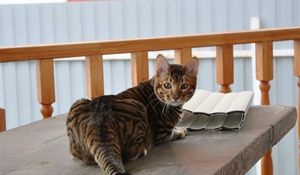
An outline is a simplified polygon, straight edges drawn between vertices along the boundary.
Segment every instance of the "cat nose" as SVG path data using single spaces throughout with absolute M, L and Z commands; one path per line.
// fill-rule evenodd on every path
M 176 94 L 172 95 L 172 96 L 174 100 L 178 100 L 179 98 L 179 94 Z

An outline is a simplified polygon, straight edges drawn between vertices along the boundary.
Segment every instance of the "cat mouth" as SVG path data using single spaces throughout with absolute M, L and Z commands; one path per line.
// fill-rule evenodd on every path
M 160 99 L 159 97 L 159 99 L 161 102 L 171 106 L 178 107 L 178 106 L 182 106 L 185 102 L 181 100 L 176 100 L 172 99 L 170 100 Z
M 169 102 L 168 105 L 175 106 L 175 107 L 180 106 L 184 104 L 184 102 L 178 100 L 174 101 L 176 100 L 173 100 Z

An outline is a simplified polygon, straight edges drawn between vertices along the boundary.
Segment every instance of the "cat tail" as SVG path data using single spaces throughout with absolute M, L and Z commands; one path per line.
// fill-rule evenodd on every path
M 106 143 L 104 144 L 96 139 L 93 139 L 92 143 L 90 146 L 89 145 L 91 154 L 94 155 L 94 159 L 96 162 L 100 167 L 101 168 L 104 175 L 131 175 L 128 173 L 126 173 L 122 160 L 120 151 L 120 147 L 115 143 Z

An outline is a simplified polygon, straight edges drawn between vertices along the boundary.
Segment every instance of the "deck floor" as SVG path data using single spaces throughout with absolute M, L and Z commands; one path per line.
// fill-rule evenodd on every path
M 147 156 L 131 162 L 126 163 L 126 169 L 133 174 L 146 175 L 197 175 L 226 174 L 230 175 L 239 174 L 243 174 L 249 170 L 264 154 L 268 149 L 279 141 L 296 123 L 296 108 L 277 106 L 256 106 L 250 108 L 249 114 L 246 119 L 245 124 L 240 131 L 204 131 L 189 133 L 184 139 L 171 142 L 156 147 L 149 152 Z M 101 174 L 100 169 L 96 166 L 86 166 L 77 160 L 73 160 L 68 150 L 68 140 L 66 135 L 65 120 L 65 116 L 62 115 L 7 131 L 0 134 L 0 175 L 46 175 L 61 174 L 68 175 Z

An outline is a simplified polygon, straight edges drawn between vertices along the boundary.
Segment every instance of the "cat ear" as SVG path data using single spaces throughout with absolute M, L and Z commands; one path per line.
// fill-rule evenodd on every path
M 189 61 L 189 62 L 184 65 L 184 68 L 186 72 L 186 74 L 193 75 L 191 76 L 197 77 L 198 73 L 198 64 L 199 66 L 198 58 L 196 57 L 192 57 Z
M 167 73 L 169 70 L 169 64 L 166 58 L 161 54 L 159 54 L 156 58 L 156 74 Z

